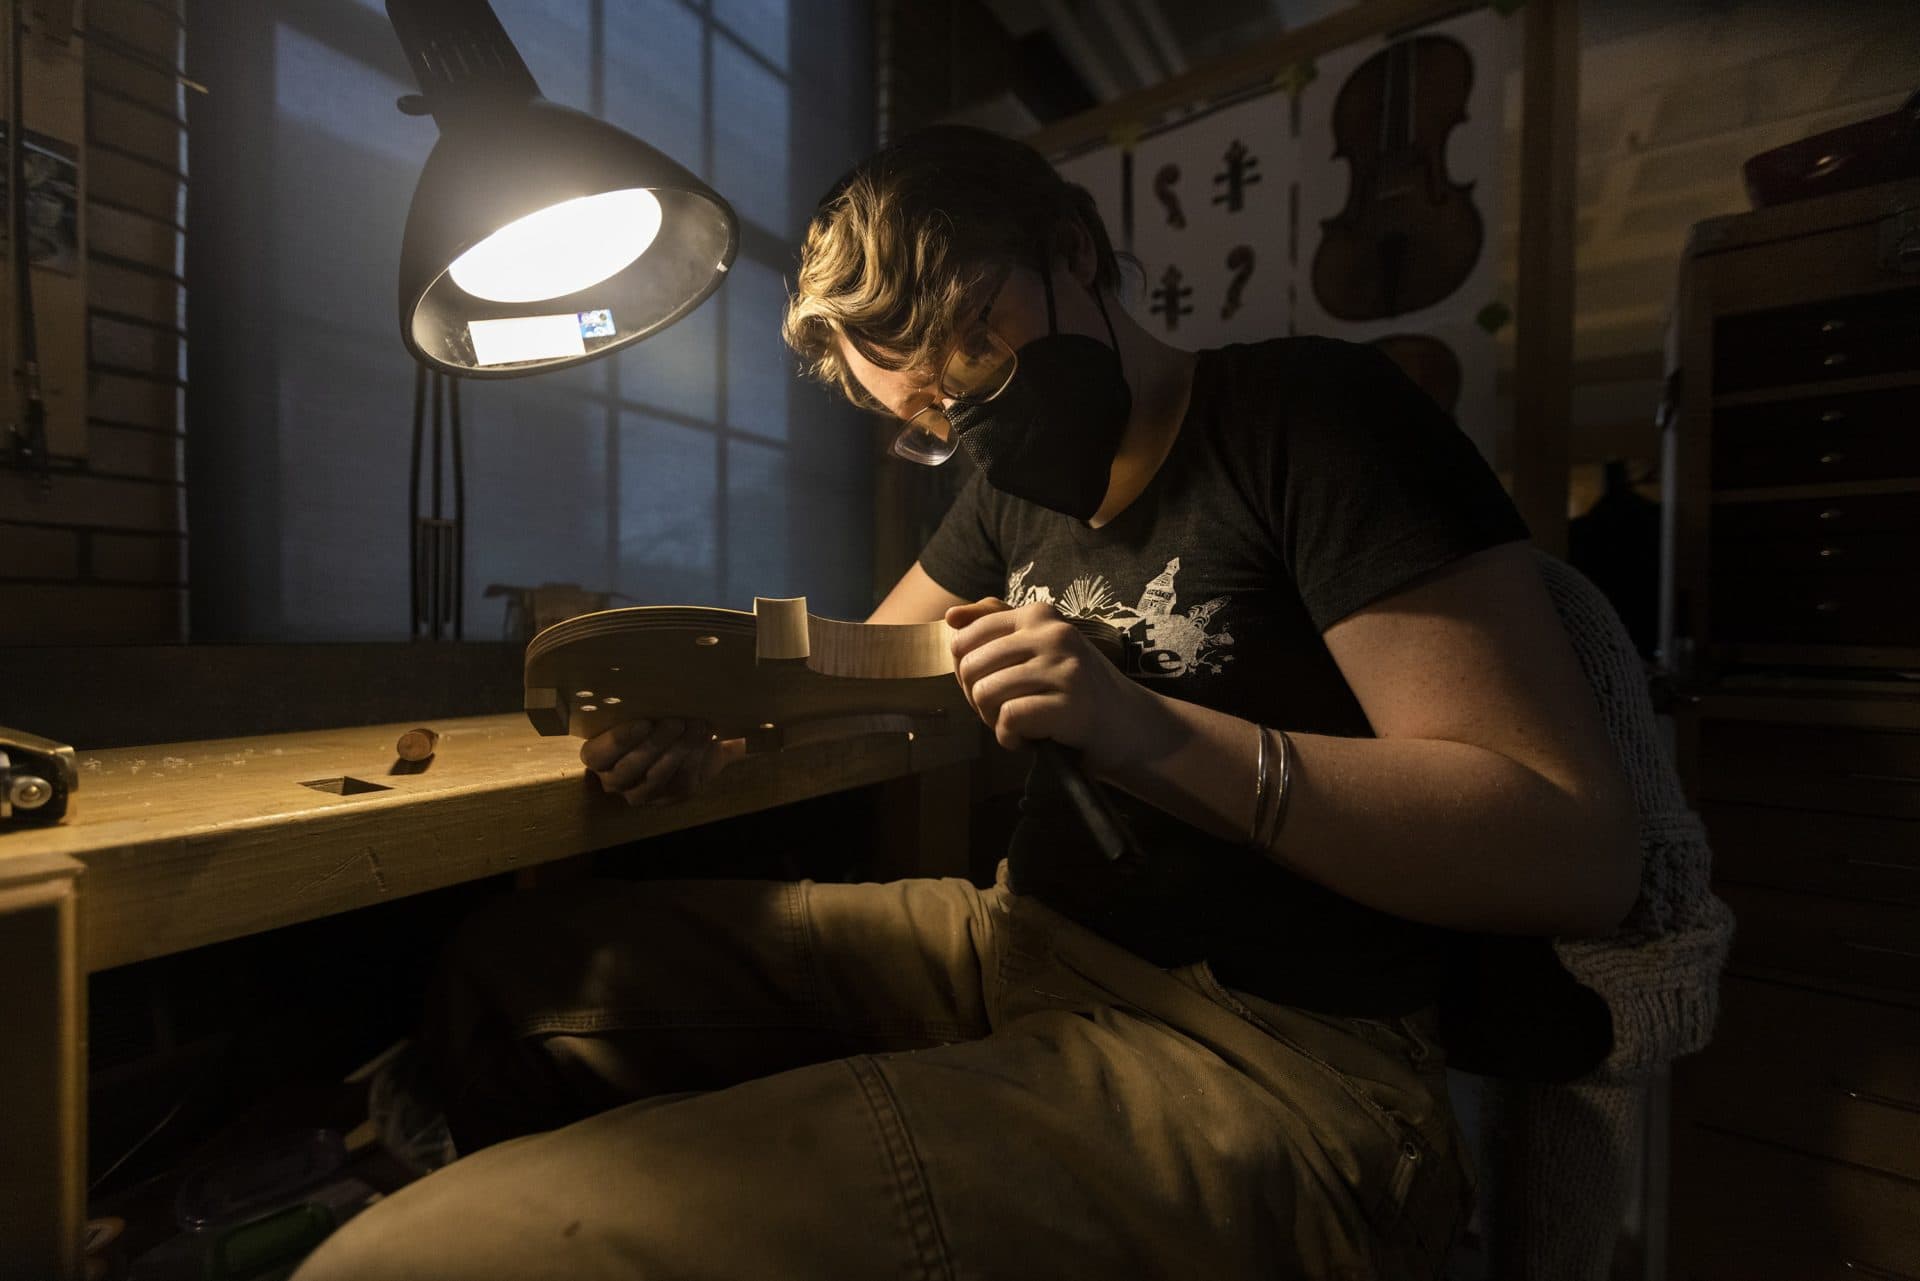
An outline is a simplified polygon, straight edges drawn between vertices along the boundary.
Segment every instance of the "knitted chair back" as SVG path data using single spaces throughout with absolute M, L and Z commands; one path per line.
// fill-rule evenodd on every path
M 1623 1082 L 1646 1077 L 1667 1061 L 1702 1048 L 1709 1040 L 1717 1009 L 1718 984 L 1733 930 L 1732 911 L 1709 889 L 1710 853 L 1703 824 L 1689 807 L 1651 703 L 1647 671 L 1613 607 L 1593 583 L 1565 562 L 1540 552 L 1540 572 L 1602 713 L 1605 729 L 1637 806 L 1642 865 L 1640 895 L 1619 930 L 1604 938 L 1556 941 L 1555 950 L 1568 972 L 1606 1001 L 1614 1022 L 1614 1049 L 1589 1080 Z

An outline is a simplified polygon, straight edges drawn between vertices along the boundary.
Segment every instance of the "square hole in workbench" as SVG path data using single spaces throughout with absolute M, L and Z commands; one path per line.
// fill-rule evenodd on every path
M 316 790 L 341 795 L 349 795 L 386 790 L 390 790 L 388 786 L 345 776 L 334 778 L 306 781 L 300 785 Z

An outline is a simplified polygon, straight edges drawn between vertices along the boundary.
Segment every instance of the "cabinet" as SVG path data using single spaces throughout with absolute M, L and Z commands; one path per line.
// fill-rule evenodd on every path
M 1695 228 L 1682 269 L 1677 318 L 1675 410 L 1666 438 L 1662 658 L 1682 694 L 1675 717 L 1681 770 L 1713 841 L 1715 890 L 1736 912 L 1736 930 L 1714 1043 L 1674 1067 L 1669 1274 L 1676 1278 L 1920 1278 L 1920 271 L 1920 182 L 1903 182 L 1710 221 Z

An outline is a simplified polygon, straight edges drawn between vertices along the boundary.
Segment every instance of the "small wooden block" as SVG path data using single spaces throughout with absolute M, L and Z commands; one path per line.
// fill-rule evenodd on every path
M 437 747 L 438 733 L 430 728 L 420 727 L 408 731 L 400 736 L 396 744 L 396 753 L 402 761 L 419 762 L 432 757 Z

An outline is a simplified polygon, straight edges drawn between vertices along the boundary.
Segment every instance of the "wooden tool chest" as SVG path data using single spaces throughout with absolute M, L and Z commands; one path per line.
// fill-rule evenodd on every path
M 1670 1272 L 1676 1278 L 1920 1278 L 1920 182 L 1902 182 L 1710 221 L 1695 228 L 1683 268 L 1677 315 L 1677 378 L 1667 444 L 1662 656 L 1683 693 L 1676 718 L 1680 766 L 1713 843 L 1715 889 L 1736 912 L 1736 934 L 1713 1045 L 1675 1067 Z

